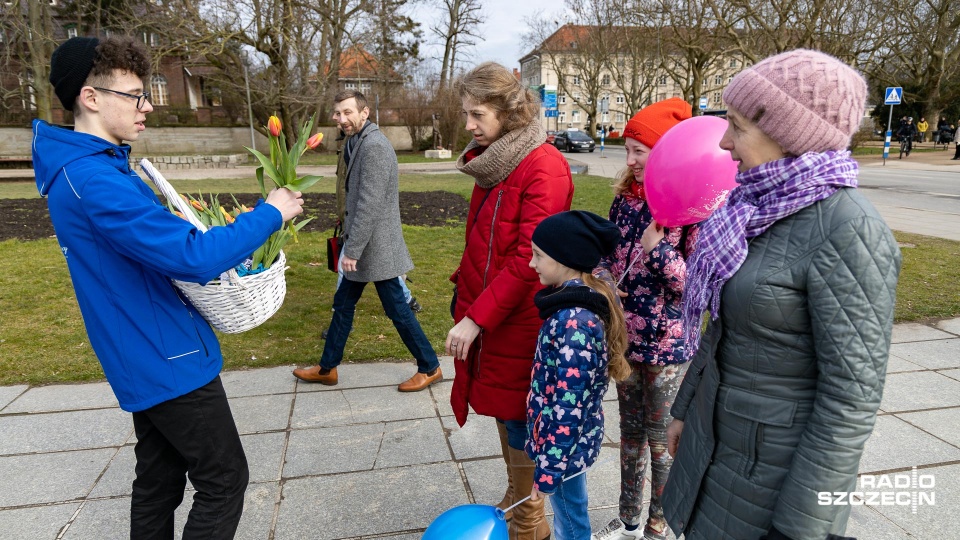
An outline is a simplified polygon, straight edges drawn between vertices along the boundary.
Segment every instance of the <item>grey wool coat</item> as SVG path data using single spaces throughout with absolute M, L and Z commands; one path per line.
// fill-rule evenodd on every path
M 356 271 L 343 273 L 348 280 L 359 282 L 373 282 L 395 278 L 412 270 L 414 266 L 404 240 L 401 225 L 399 205 L 399 174 L 396 154 L 388 140 L 376 124 L 371 123 L 361 132 L 347 167 L 345 188 L 346 202 L 343 233 L 344 241 L 343 254 L 358 261 Z
M 748 256 L 738 272 L 723 286 L 719 319 L 709 322 L 698 351 L 681 386 L 670 413 L 684 423 L 679 446 L 662 498 L 665 515 L 673 531 L 689 540 L 757 540 L 773 526 L 792 540 L 820 540 L 845 531 L 850 506 L 818 505 L 818 492 L 854 491 L 863 446 L 871 434 L 882 395 L 891 335 L 896 288 L 900 266 L 900 252 L 890 231 L 876 211 L 856 189 L 844 189 L 780 221 L 750 241 Z

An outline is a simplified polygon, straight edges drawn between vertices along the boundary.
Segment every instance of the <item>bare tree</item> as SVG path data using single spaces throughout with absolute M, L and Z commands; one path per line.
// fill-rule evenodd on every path
M 57 13 L 50 3 L 31 0 L 23 0 L 14 2 L 3 2 L 0 6 L 0 29 L 3 33 L 2 55 L 3 79 L 9 78 L 12 84 L 14 74 L 17 84 L 1 85 L 0 102 L 5 110 L 19 108 L 13 105 L 21 105 L 25 111 L 35 109 L 37 117 L 48 121 L 52 119 L 51 107 L 53 98 L 52 86 L 48 83 L 50 71 L 50 59 L 58 38 L 54 33 L 52 20 Z
M 439 87 L 443 88 L 452 79 L 458 56 L 465 48 L 475 45 L 474 38 L 478 38 L 478 27 L 485 21 L 479 0 L 438 0 L 437 5 L 443 12 L 443 17 L 429 29 L 442 43 L 444 48 L 439 79 Z

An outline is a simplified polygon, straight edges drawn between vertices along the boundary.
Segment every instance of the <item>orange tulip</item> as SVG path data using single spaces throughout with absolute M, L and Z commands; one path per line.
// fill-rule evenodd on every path
M 321 143 L 323 139 L 323 134 L 318 132 L 307 140 L 306 147 L 310 149 L 316 149 Z
M 281 122 L 279 118 L 275 116 L 270 116 L 268 123 L 268 129 L 271 135 L 275 137 L 279 136 L 282 130 L 282 126 Z

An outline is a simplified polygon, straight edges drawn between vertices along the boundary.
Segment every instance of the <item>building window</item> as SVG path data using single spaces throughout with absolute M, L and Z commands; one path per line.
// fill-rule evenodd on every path
M 624 104 L 625 102 L 625 100 L 624 95 L 620 94 L 621 95 L 617 95 L 615 100 L 616 104 Z
M 581 84 L 581 78 L 578 76 L 573 76 L 573 85 L 578 86 Z
M 708 80 L 705 78 L 702 82 L 702 88 L 707 88 L 708 84 Z
M 566 112 L 564 111 L 559 111 L 558 114 L 558 124 L 560 124 L 565 123 L 566 119 Z
M 730 84 L 732 81 L 734 77 L 732 75 L 730 76 L 729 76 L 727 80 L 727 84 Z
M 346 83 L 345 84 L 345 89 L 351 90 L 355 90 L 356 88 L 356 83 L 348 82 Z
M 557 100 L 558 98 L 558 104 L 566 104 L 567 100 L 567 96 L 564 94 L 559 94 Z
M 71 26 L 66 29 L 66 32 L 68 39 L 71 38 L 78 37 L 78 31 L 76 26 Z
M 623 113 L 617 113 L 616 116 L 616 122 L 624 122 L 625 118 L 625 114 Z
M 714 92 L 713 95 L 713 104 L 718 106 L 721 102 L 721 93 L 719 92 Z
M 609 121 L 609 114 L 607 113 L 602 113 L 602 117 L 601 122 L 604 123 L 608 123 Z
M 737 68 L 738 66 L 738 62 L 736 59 L 732 59 L 730 62 L 729 67 L 732 68 Z
M 658 79 L 658 84 L 661 85 L 666 85 L 667 83 L 667 76 L 660 76 Z
M 602 85 L 606 86 L 610 84 L 610 75 L 605 73 L 602 77 Z
M 370 92 L 371 87 L 371 83 L 361 83 L 360 86 L 360 90 L 361 92 L 366 91 Z
M 572 117 L 572 122 L 575 123 L 580 123 L 580 111 L 578 110 L 573 110 L 571 115 Z
M 162 75 L 157 74 L 152 77 L 151 82 L 151 96 L 150 101 L 153 106 L 166 106 L 169 102 L 169 98 L 166 78 Z
M 714 84 L 717 86 L 721 85 L 723 81 L 723 79 L 722 75 L 717 75 L 714 80 Z
M 666 93 L 658 93 L 657 96 L 657 101 L 662 101 L 668 98 Z

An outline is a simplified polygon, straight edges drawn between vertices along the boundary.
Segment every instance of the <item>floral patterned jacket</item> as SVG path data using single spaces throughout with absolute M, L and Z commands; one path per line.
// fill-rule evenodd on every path
M 531 388 L 527 401 L 527 431 L 526 453 L 536 464 L 534 480 L 541 493 L 553 493 L 563 479 L 591 466 L 597 459 L 602 441 L 604 421 L 602 401 L 608 385 L 608 359 L 605 333 L 602 320 L 594 313 L 583 307 L 561 309 L 545 320 L 540 331 L 532 372 Z M 566 281 L 563 286 L 583 286 L 581 279 Z
M 627 357 L 631 362 L 659 365 L 684 363 L 684 347 L 681 302 L 686 273 L 685 258 L 692 253 L 698 233 L 698 226 L 693 225 L 682 228 L 667 228 L 663 239 L 651 253 L 645 253 L 639 241 L 652 219 L 646 200 L 619 195 L 614 198 L 610 212 L 610 219 L 620 228 L 621 239 L 613 254 L 601 260 L 596 275 L 616 283 L 620 280 L 619 289 L 629 294 L 622 299 L 629 341 Z M 684 246 L 681 254 L 681 242 Z

